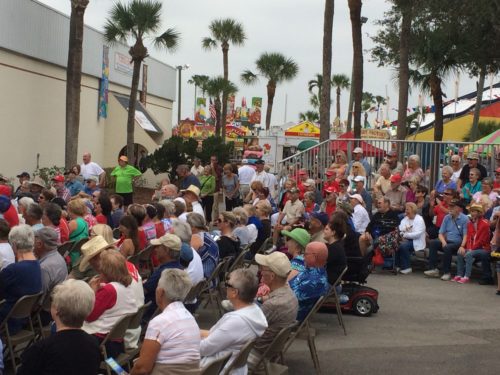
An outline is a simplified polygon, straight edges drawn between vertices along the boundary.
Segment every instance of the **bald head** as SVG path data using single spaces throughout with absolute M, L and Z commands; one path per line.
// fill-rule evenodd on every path
M 324 267 L 326 264 L 328 256 L 328 250 L 326 244 L 318 241 L 315 241 L 308 244 L 305 249 L 305 254 L 304 258 L 307 266 L 310 267 Z

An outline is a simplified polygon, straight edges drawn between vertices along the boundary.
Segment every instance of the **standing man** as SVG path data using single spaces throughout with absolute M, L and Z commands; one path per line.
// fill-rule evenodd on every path
M 479 156 L 477 152 L 471 152 L 468 156 L 467 161 L 469 162 L 465 165 L 464 165 L 457 181 L 457 191 L 461 191 L 463 186 L 469 181 L 469 174 L 471 169 L 476 168 L 480 171 L 480 175 L 477 180 L 480 181 L 487 176 L 487 171 L 485 167 L 479 163 Z
M 138 177 L 142 175 L 140 171 L 134 167 L 128 164 L 128 157 L 124 155 L 119 157 L 118 162 L 119 165 L 111 172 L 111 176 L 116 180 L 116 187 L 115 189 L 116 193 L 122 197 L 124 206 L 128 206 L 133 203 L 133 183 Z
M 219 205 L 222 201 L 222 180 L 223 168 L 218 164 L 218 160 L 217 156 L 213 155 L 210 158 L 210 163 L 214 174 L 216 179 L 216 185 L 214 195 L 214 201 L 212 209 L 212 218 L 218 218 L 219 214 Z M 206 219 L 208 223 L 213 219 L 208 217 Z
M 177 167 L 176 171 L 179 178 L 178 182 L 179 184 L 178 186 L 180 190 L 184 190 L 188 188 L 189 186 L 194 185 L 199 188 L 200 188 L 200 183 L 198 178 L 192 174 L 191 174 L 190 170 L 188 166 L 184 164 L 182 164 Z
M 391 174 L 393 175 L 398 173 L 401 177 L 402 176 L 404 172 L 402 163 L 398 160 L 398 154 L 396 150 L 391 150 L 387 152 L 387 155 L 385 161 L 389 165 Z
M 201 160 L 197 157 L 195 157 L 193 161 L 193 165 L 190 170 L 191 174 L 198 178 L 202 175 L 204 171 L 204 167 L 201 164 Z
M 255 174 L 255 169 L 248 165 L 248 160 L 243 158 L 242 162 L 242 166 L 238 169 L 238 173 L 240 184 L 240 192 L 242 197 L 246 197 L 250 191 L 250 184 Z
M 16 176 L 18 178 L 19 182 L 20 185 L 17 188 L 14 195 L 17 197 L 22 191 L 21 188 L 23 186 L 23 182 L 26 181 L 30 182 L 30 174 L 27 172 L 23 172 Z
M 255 162 L 255 169 L 256 167 L 255 173 L 251 180 L 250 184 L 255 181 L 259 181 L 262 182 L 264 188 L 265 187 L 270 188 L 271 181 L 269 175 L 264 169 L 265 162 L 261 159 L 260 159 Z M 250 201 L 252 199 L 251 196 L 252 192 L 250 190 L 246 197 L 246 201 Z
M 363 157 L 363 151 L 361 147 L 356 147 L 353 151 L 353 158 L 350 162 L 348 166 L 348 169 L 347 174 L 349 174 L 351 170 L 353 162 L 360 162 L 363 166 L 366 172 L 366 175 L 368 179 L 371 175 L 371 166 L 367 160 L 367 159 Z
M 106 172 L 96 163 L 91 161 L 91 153 L 87 152 L 83 154 L 83 162 L 80 167 L 81 167 L 81 174 L 85 180 L 92 176 L 98 176 L 98 186 L 105 186 Z

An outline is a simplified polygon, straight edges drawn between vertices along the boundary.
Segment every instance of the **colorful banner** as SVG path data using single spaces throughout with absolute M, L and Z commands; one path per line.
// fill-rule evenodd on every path
M 98 119 L 102 117 L 103 118 L 107 118 L 108 106 L 108 99 L 109 77 L 109 46 L 103 46 L 102 74 L 102 76 L 100 81 L 99 98 Z
M 229 124 L 233 122 L 235 118 L 235 95 L 232 95 L 228 97 L 227 107 L 227 111 L 226 122 L 227 123 Z
M 252 105 L 250 110 L 248 122 L 251 124 L 260 124 L 261 122 L 261 118 L 262 98 L 260 97 L 253 97 L 252 100 Z
M 304 121 L 287 129 L 285 132 L 285 136 L 296 136 L 303 137 L 320 138 L 320 131 L 319 127 L 315 124 L 308 121 Z
M 133 64 L 129 55 L 125 55 L 118 52 L 115 52 L 114 59 L 115 57 L 114 64 L 115 70 L 116 70 L 125 74 L 129 76 L 133 76 Z
M 197 98 L 196 101 L 196 106 L 195 121 L 196 123 L 200 123 L 202 124 L 206 122 L 206 99 L 204 98 Z
M 245 97 L 243 97 L 241 107 L 237 107 L 235 111 L 235 122 L 244 123 L 248 122 L 248 110 Z

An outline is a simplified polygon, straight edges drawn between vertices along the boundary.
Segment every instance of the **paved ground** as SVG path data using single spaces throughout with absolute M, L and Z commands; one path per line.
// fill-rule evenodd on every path
M 491 286 L 480 286 L 476 283 L 465 285 L 425 278 L 420 272 L 405 276 L 395 276 L 388 274 L 371 274 L 368 285 L 379 290 L 380 311 L 368 319 L 345 314 L 344 318 L 348 336 L 344 336 L 334 314 L 317 314 L 313 325 L 320 331 L 316 341 L 323 374 L 462 374 L 473 375 L 497 373 L 500 350 L 500 296 L 495 296 L 495 288 Z M 287 354 L 286 361 L 290 369 L 290 374 L 314 374 L 306 342 L 295 342 Z
M 313 325 L 319 332 L 316 342 L 323 374 L 430 374 L 475 375 L 496 373 L 500 356 L 500 296 L 496 296 L 494 286 L 480 286 L 476 283 L 464 285 L 424 277 L 420 271 L 406 276 L 396 276 L 389 274 L 371 274 L 368 285 L 379 290 L 380 311 L 368 319 L 344 313 L 347 335 L 345 337 L 334 314 L 322 313 L 316 315 Z M 291 346 L 285 358 L 291 375 L 315 373 L 305 341 L 298 340 Z M 203 328 L 209 327 L 214 317 L 201 312 L 200 321 Z

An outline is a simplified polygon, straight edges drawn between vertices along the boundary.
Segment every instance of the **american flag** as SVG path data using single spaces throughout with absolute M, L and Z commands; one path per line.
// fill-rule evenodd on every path
M 216 111 L 215 106 L 211 98 L 210 97 L 209 107 L 210 117 L 214 119 L 216 118 Z

